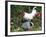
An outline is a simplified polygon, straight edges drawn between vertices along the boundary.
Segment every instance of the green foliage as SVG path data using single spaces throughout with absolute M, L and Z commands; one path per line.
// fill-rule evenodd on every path
M 22 23 L 21 20 L 23 20 L 23 17 L 20 15 L 18 15 L 24 12 L 22 11 L 25 11 L 29 13 L 33 11 L 32 10 L 34 6 L 27 6 L 17 5 L 11 5 L 11 32 L 18 32 L 23 31 L 25 30 L 21 27 Z M 34 24 L 34 28 L 33 26 L 32 31 L 36 31 L 40 30 L 39 27 L 41 27 L 41 19 L 40 21 L 41 17 L 34 17 L 33 21 L 32 21 Z M 41 6 L 37 6 L 36 10 L 39 12 L 41 12 L 42 8 L 41 10 Z M 30 11 L 29 12 L 29 7 L 30 7 Z M 19 29 L 19 30 L 18 31 L 18 29 Z
M 42 11 L 42 7 L 41 6 L 37 6 L 36 10 L 39 12 L 41 12 Z

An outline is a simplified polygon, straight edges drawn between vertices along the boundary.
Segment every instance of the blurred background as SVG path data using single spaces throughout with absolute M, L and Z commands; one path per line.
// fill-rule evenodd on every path
M 24 20 L 22 15 L 24 14 L 21 15 L 21 13 L 28 12 L 26 13 L 31 13 L 34 6 L 30 6 L 18 5 L 11 5 L 11 16 L 10 20 L 11 18 L 10 27 L 11 25 L 10 30 L 12 32 L 23 32 L 25 30 L 21 27 L 22 25 L 22 20 Z M 32 21 L 34 24 L 34 28 L 33 26 L 31 31 L 40 31 L 42 28 L 42 17 L 41 19 L 42 15 L 42 7 L 40 6 L 35 6 L 37 7 L 36 10 L 38 14 L 34 17 L 33 17 Z M 18 28 L 19 28 L 19 29 L 18 30 Z

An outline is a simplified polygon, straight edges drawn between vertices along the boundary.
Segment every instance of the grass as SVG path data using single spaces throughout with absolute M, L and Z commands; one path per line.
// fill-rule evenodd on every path
M 20 17 L 18 14 L 24 11 L 25 11 L 29 12 L 28 7 L 29 6 L 21 6 L 15 5 L 11 5 L 11 25 L 10 23 L 11 26 L 10 31 L 13 32 L 23 32 L 25 30 L 21 27 L 22 25 L 21 19 L 22 21 L 23 19 L 23 18 L 20 14 Z M 34 22 L 34 27 L 32 27 L 32 31 L 40 31 L 41 29 L 41 23 L 42 19 L 41 21 L 41 16 L 35 16 L 32 20 L 33 24 Z M 36 10 L 39 12 L 41 12 L 41 7 L 39 5 L 39 8 L 38 6 Z M 32 8 L 35 6 L 30 6 L 30 10 L 32 11 Z

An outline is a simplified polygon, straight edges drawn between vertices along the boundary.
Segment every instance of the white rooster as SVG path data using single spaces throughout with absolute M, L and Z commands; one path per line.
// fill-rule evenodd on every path
M 31 23 L 33 27 L 35 25 L 31 22 L 30 21 L 32 20 L 36 13 L 36 9 L 35 8 L 37 7 L 35 7 L 33 8 L 31 13 L 28 13 L 24 12 L 24 16 L 22 17 L 27 21 L 23 23 L 22 26 L 24 29 L 31 29 L 32 27 L 30 25 Z
M 32 17 L 34 17 L 36 13 L 36 9 L 35 8 L 37 7 L 34 7 L 31 13 L 28 13 L 24 12 L 25 16 L 24 14 L 24 19 L 28 19 L 26 20 L 30 19 L 30 20 L 34 18 Z

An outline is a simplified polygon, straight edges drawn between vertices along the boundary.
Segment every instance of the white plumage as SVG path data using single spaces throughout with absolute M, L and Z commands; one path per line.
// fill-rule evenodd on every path
M 31 13 L 28 13 L 24 12 L 24 14 L 23 18 L 26 20 L 29 20 L 25 22 L 22 24 L 22 27 L 25 29 L 29 29 L 33 27 L 34 26 L 33 22 L 31 22 L 30 22 L 32 18 L 33 20 L 33 16 L 34 17 L 36 13 L 36 9 L 35 8 L 37 7 L 34 7 Z M 30 23 L 33 25 L 31 26 L 30 27 Z
M 34 17 L 36 13 L 36 9 L 35 8 L 37 7 L 34 7 L 31 13 L 28 13 L 24 12 L 25 16 L 24 14 L 24 19 L 28 19 L 26 20 L 30 19 L 30 20 L 34 18 L 32 17 Z

